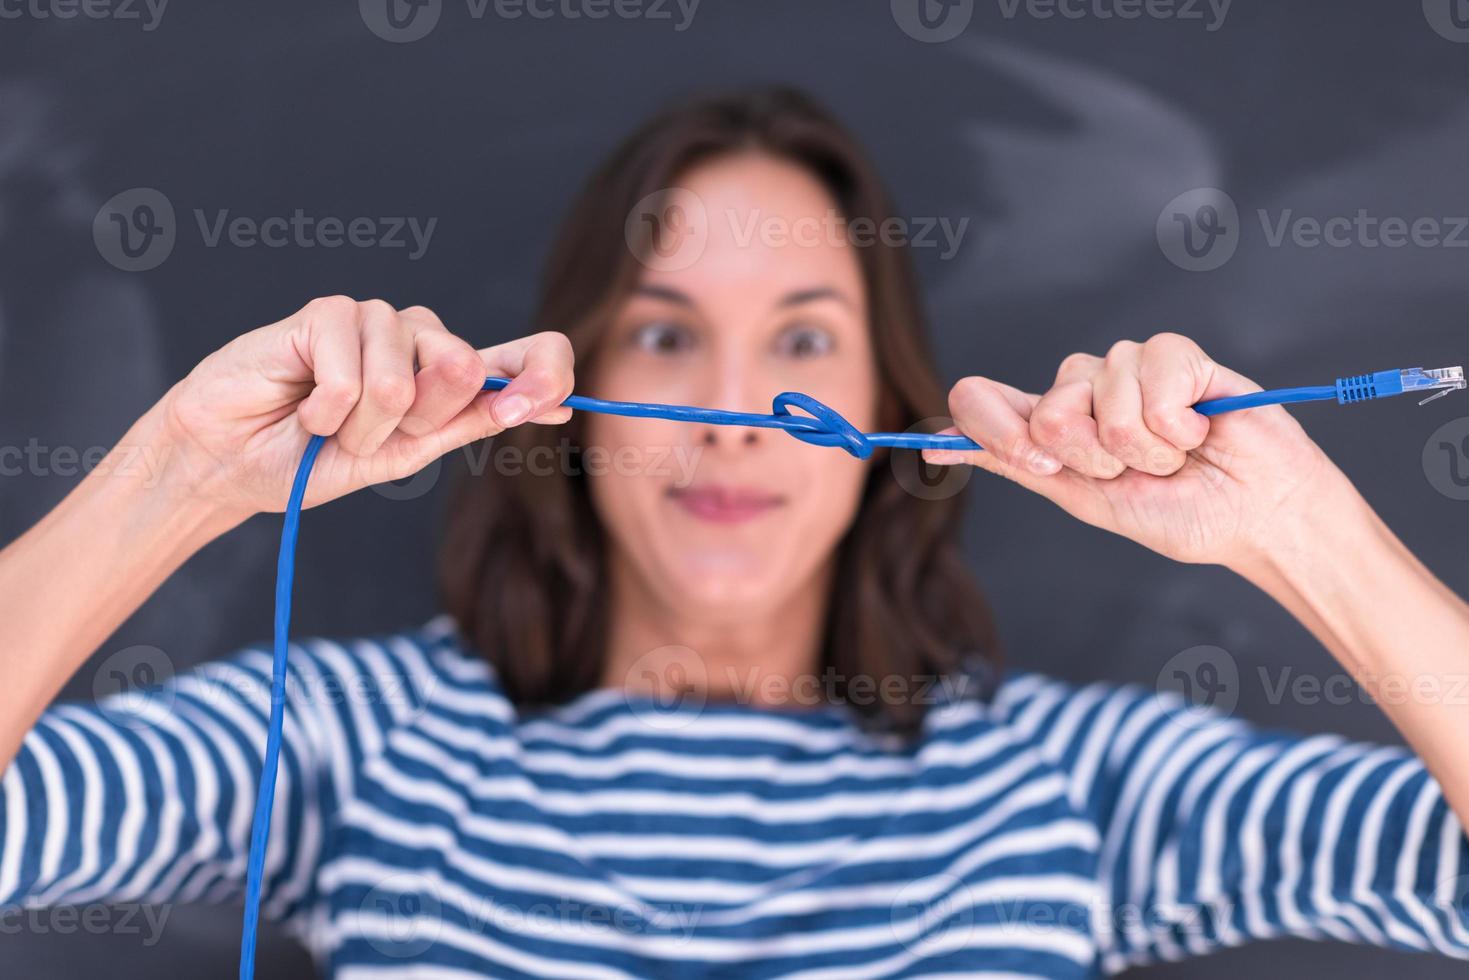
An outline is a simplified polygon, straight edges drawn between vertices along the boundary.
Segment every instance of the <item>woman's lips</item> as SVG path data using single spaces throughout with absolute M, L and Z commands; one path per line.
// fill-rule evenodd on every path
M 671 487 L 668 491 L 669 497 L 686 511 L 697 518 L 717 523 L 738 523 L 750 520 L 784 503 L 784 498 L 776 494 L 753 488 L 731 487 L 714 484 L 701 484 L 687 487 Z

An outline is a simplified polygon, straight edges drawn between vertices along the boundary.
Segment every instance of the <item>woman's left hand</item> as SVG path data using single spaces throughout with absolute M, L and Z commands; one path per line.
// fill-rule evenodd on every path
M 969 463 L 1006 477 L 1046 497 L 1083 521 L 1125 536 L 1178 561 L 1223 564 L 1238 569 L 1268 554 L 1294 517 L 1306 514 L 1318 497 L 1336 500 L 1346 479 L 1282 406 L 1267 406 L 1207 418 L 1189 407 L 1202 400 L 1262 390 L 1255 383 L 1216 363 L 1192 339 L 1164 332 L 1142 343 L 1121 340 L 1103 357 L 1075 353 L 1063 360 L 1051 390 L 1039 396 L 984 377 L 965 377 L 953 387 L 948 404 L 958 430 L 986 448 L 980 452 L 924 451 L 929 463 Z

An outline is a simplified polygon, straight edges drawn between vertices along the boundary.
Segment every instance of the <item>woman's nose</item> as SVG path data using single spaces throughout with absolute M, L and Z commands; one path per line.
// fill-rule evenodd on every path
M 707 386 L 708 406 L 722 410 L 764 414 L 770 412 L 770 404 L 759 391 L 759 380 L 743 365 L 724 364 Z M 705 425 L 700 435 L 701 444 L 712 449 L 722 448 L 735 449 L 754 447 L 770 436 L 770 430 L 746 426 Z
M 702 438 L 703 445 L 712 449 L 726 448 L 753 447 L 761 441 L 763 430 L 754 427 L 738 426 L 706 425 Z

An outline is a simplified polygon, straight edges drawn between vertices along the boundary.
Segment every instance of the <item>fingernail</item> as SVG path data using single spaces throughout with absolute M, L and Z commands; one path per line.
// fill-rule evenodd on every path
M 1057 459 L 1041 450 L 1034 450 L 1028 460 L 1028 464 L 1034 473 L 1041 475 L 1052 475 L 1060 470 L 1061 464 Z
M 503 397 L 497 402 L 495 412 L 497 420 L 504 426 L 513 426 L 523 421 L 528 417 L 531 410 L 531 403 L 525 396 L 513 393 Z

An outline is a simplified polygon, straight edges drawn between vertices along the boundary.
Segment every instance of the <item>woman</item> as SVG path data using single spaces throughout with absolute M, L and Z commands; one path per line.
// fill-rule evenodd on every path
M 1416 752 L 1265 733 L 1140 690 L 998 675 L 984 608 L 955 554 L 955 502 L 909 495 L 895 475 L 904 459 L 862 461 L 770 431 L 578 415 L 557 406 L 574 387 L 597 396 L 762 411 L 779 390 L 807 391 L 864 430 L 905 428 L 942 413 L 904 252 L 846 232 L 889 215 L 875 175 L 847 133 L 803 96 L 778 90 L 697 103 L 656 118 L 609 158 L 575 205 L 550 261 L 539 324 L 562 329 L 475 352 L 427 310 L 330 297 L 237 339 L 204 360 L 129 431 L 113 456 L 0 558 L 3 758 L 13 759 L 0 785 L 0 903 L 223 899 L 240 894 L 268 700 L 269 657 L 256 649 L 178 679 L 146 699 L 45 708 L 65 679 L 192 552 L 257 512 L 280 511 L 308 434 L 330 435 L 307 492 L 310 505 L 413 472 L 457 446 L 502 433 L 525 471 L 470 479 L 453 510 L 442 569 L 448 616 L 401 635 L 343 643 L 310 640 L 294 651 L 264 909 L 297 930 L 328 974 L 342 977 L 1085 976 L 1287 933 L 1469 955 L 1469 921 L 1455 903 L 1469 802 L 1469 714 L 1426 698 L 1384 699 Z M 1411 556 L 1286 411 L 1274 406 L 1206 420 L 1190 404 L 1258 388 L 1176 334 L 1066 358 L 1042 395 L 971 376 L 948 392 L 948 415 L 989 452 L 927 455 L 931 464 L 982 466 L 1047 497 L 1069 513 L 1181 561 L 1225 564 L 1279 599 L 1369 688 L 1391 678 L 1446 678 L 1469 657 L 1469 610 Z M 139 447 L 163 465 L 146 479 L 119 461 Z M 485 374 L 515 378 L 503 392 L 480 393 Z

